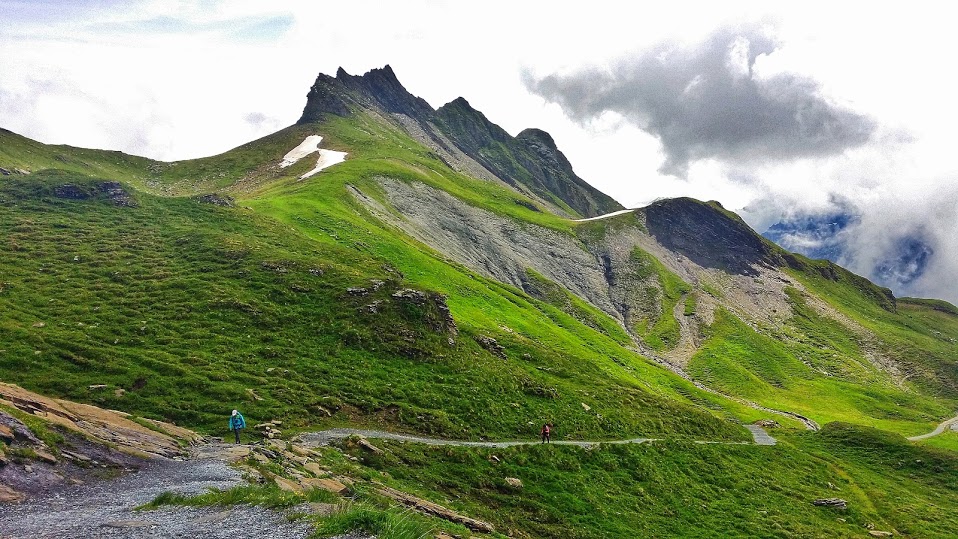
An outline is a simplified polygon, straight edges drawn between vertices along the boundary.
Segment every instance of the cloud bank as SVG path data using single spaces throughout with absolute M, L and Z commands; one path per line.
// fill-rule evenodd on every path
M 660 172 L 684 178 L 692 161 L 711 158 L 730 163 L 761 163 L 834 155 L 869 142 L 878 127 L 874 119 L 832 102 L 822 95 L 821 85 L 812 78 L 792 73 L 763 73 L 760 67 L 763 58 L 776 52 L 781 45 L 761 26 L 720 28 L 698 44 L 687 46 L 666 42 L 617 61 L 608 69 L 589 67 L 567 74 L 552 74 L 541 78 L 525 72 L 524 81 L 530 91 L 560 106 L 567 115 L 582 123 L 590 122 L 609 112 L 615 113 L 661 141 L 666 158 Z

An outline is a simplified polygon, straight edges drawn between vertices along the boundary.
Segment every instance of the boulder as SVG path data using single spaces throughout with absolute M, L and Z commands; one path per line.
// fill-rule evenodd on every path
M 517 488 L 522 488 L 523 484 L 521 480 L 520 479 L 511 477 L 507 477 L 506 479 L 505 477 L 505 481 L 510 487 Z
M 340 511 L 340 506 L 336 504 L 313 502 L 308 505 L 309 512 L 316 515 L 326 517 L 333 515 Z
M 55 456 L 43 450 L 39 449 L 35 449 L 34 451 L 38 460 L 45 462 L 49 464 L 56 464 L 57 460 Z
M 302 487 L 297 483 L 285 478 L 278 476 L 274 476 L 273 479 L 275 483 L 281 490 L 298 494 L 302 492 Z
M 474 531 L 484 533 L 493 533 L 496 529 L 489 523 L 471 518 L 457 513 L 447 508 L 440 505 L 409 494 L 383 485 L 377 484 L 377 492 L 381 495 L 399 502 L 406 506 L 426 514 L 438 517 L 464 526 Z
M 811 502 L 814 506 L 829 507 L 833 507 L 841 509 L 847 509 L 847 501 L 839 498 L 826 498 L 824 499 L 816 499 Z
M 326 475 L 328 472 L 325 470 L 318 464 L 311 461 L 304 464 L 303 468 L 310 473 L 316 476 Z
M 369 441 L 364 438 L 359 438 L 358 443 L 361 447 L 375 454 L 380 454 L 384 453 L 384 451 L 370 443 Z
M 341 495 L 345 495 L 349 492 L 349 488 L 344 484 L 336 479 L 328 478 L 308 478 L 303 480 L 303 485 L 309 488 L 321 489 L 330 492 Z
M 873 537 L 890 537 L 894 535 L 894 533 L 892 532 L 876 530 L 868 530 L 868 534 Z
M 0 503 L 15 503 L 23 501 L 25 499 L 25 495 L 11 488 L 4 485 L 0 484 Z

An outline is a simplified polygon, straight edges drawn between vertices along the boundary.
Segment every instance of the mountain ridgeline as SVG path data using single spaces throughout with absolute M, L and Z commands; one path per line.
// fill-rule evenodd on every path
M 372 109 L 401 117 L 401 121 L 414 122 L 422 134 L 421 141 L 434 148 L 440 155 L 460 152 L 483 168 L 486 174 L 538 197 L 547 203 L 566 210 L 572 215 L 591 217 L 623 209 L 616 201 L 591 186 L 575 174 L 570 163 L 557 147 L 549 133 L 536 129 L 526 129 L 514 137 L 488 119 L 461 97 L 435 110 L 425 101 L 411 94 L 400 83 L 389 65 L 379 69 L 374 69 L 361 76 L 351 76 L 340 68 L 335 78 L 321 73 L 309 92 L 300 124 L 321 121 L 331 114 L 345 116 L 357 111 Z
M 903 438 L 927 433 L 958 408 L 958 308 L 940 300 L 903 298 L 834 263 L 792 253 L 761 236 L 722 204 L 678 197 L 629 211 L 578 178 L 550 135 L 532 128 L 512 137 L 461 98 L 435 109 L 405 89 L 388 66 L 360 75 L 318 76 L 298 123 L 218 155 L 170 163 L 115 152 L 49 145 L 0 129 L 0 379 L 40 393 L 220 434 L 225 412 L 238 407 L 252 424 L 277 419 L 287 433 L 346 425 L 465 440 L 531 439 L 547 421 L 564 440 L 658 438 L 653 444 L 593 448 L 429 449 L 397 444 L 355 457 L 388 481 L 483 515 L 518 537 L 628 537 L 642 523 L 649 536 L 770 535 L 858 537 L 867 525 L 918 536 L 951 537 L 958 512 L 957 476 L 939 471 L 958 469 L 958 440 L 949 432 L 919 443 L 946 449 L 919 447 Z M 776 425 L 777 447 L 754 447 L 744 424 Z M 847 513 L 812 506 L 810 498 L 848 498 Z M 496 475 L 531 471 L 539 478 L 520 488 Z M 574 499 L 588 499 L 607 509 L 586 520 Z M 910 508 L 933 505 L 939 519 L 917 518 Z

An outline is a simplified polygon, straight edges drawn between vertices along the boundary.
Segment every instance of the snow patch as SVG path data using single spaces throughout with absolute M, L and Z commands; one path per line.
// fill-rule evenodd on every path
M 305 179 L 317 173 L 326 168 L 344 161 L 347 154 L 347 152 L 334 151 L 331 150 L 319 149 L 319 157 L 315 168 L 308 172 L 300 176 L 300 180 Z
M 316 166 L 308 172 L 300 176 L 300 181 L 314 175 L 324 169 L 344 161 L 348 152 L 344 152 L 322 149 L 318 148 L 323 138 L 324 137 L 317 135 L 310 135 L 299 145 L 284 156 L 280 164 L 280 168 L 286 168 L 294 164 L 303 158 L 315 152 L 319 154 Z
M 280 166 L 282 168 L 286 168 L 294 164 L 304 157 L 319 150 L 319 145 L 322 140 L 322 137 L 318 135 L 310 135 L 299 145 L 284 156 Z

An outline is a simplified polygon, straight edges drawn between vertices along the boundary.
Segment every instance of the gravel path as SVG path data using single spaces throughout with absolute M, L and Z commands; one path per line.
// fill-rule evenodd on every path
M 958 423 L 958 415 L 942 422 L 931 432 L 921 435 L 906 438 L 911 441 L 918 441 L 930 438 L 942 434 L 947 429 L 953 425 Z
M 765 445 L 767 446 L 776 445 L 777 440 L 768 434 L 766 430 L 760 426 L 756 425 L 744 425 L 751 432 L 755 445 Z
M 530 441 L 505 441 L 501 442 L 475 441 L 465 441 L 423 437 L 373 430 L 345 428 L 338 428 L 321 431 L 301 434 L 297 439 L 304 445 L 314 447 L 328 444 L 354 435 L 366 438 L 404 441 L 439 446 L 483 447 L 500 448 L 540 444 L 540 440 Z M 550 443 L 556 445 L 568 445 L 588 448 L 603 444 L 640 444 L 660 440 L 655 438 L 634 438 L 623 440 L 597 441 L 583 441 L 557 440 Z M 755 425 L 745 425 L 752 434 L 754 443 L 758 445 L 775 445 L 776 441 L 762 427 Z M 739 444 L 744 442 L 700 442 L 698 443 Z
M 208 508 L 166 507 L 153 511 L 133 511 L 134 507 L 148 502 L 164 491 L 192 494 L 204 493 L 208 488 L 227 488 L 243 481 L 239 472 L 226 464 L 223 459 L 206 458 L 186 461 L 152 461 L 136 472 L 111 480 L 104 480 L 73 487 L 53 495 L 35 498 L 21 504 L 0 505 L 0 539 L 73 538 L 209 538 L 216 539 L 261 538 L 265 537 L 287 539 L 308 537 L 310 526 L 303 522 L 290 522 L 282 513 L 256 507 Z

